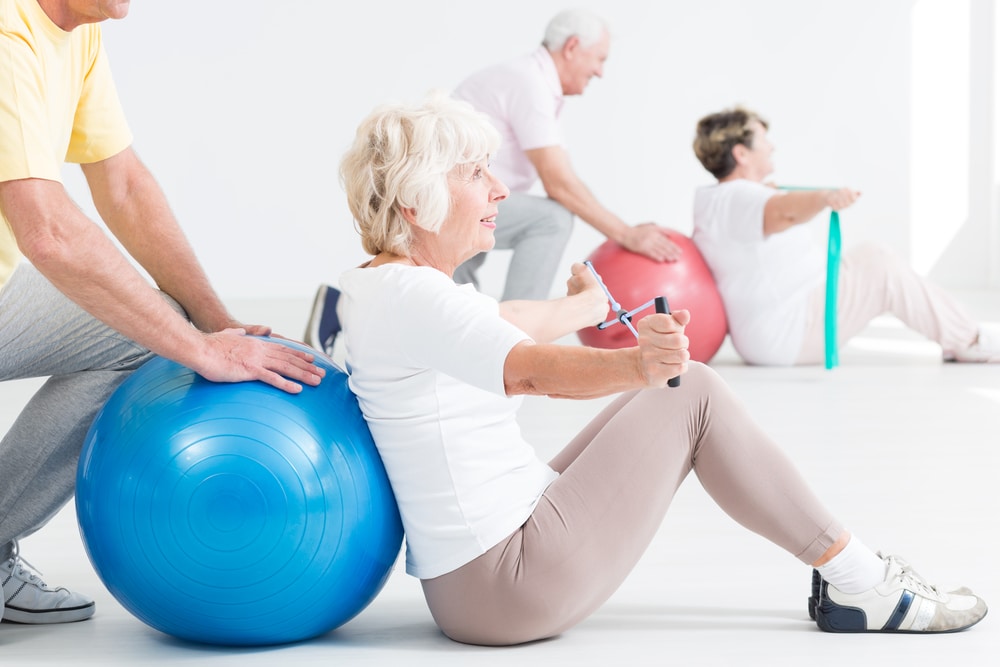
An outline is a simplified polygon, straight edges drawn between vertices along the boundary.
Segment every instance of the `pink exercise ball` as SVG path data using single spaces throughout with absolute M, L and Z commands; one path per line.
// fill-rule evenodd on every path
M 665 296 L 672 310 L 689 310 L 692 318 L 686 329 L 691 357 L 694 361 L 707 362 L 719 351 L 727 333 L 727 323 L 723 304 L 712 275 L 700 252 L 690 238 L 672 230 L 668 237 L 683 250 L 681 258 L 674 262 L 658 262 L 627 250 L 610 239 L 597 248 L 588 258 L 614 298 L 624 310 L 631 311 L 657 296 Z M 604 348 L 620 348 L 635 345 L 635 339 L 628 328 L 619 323 L 602 330 L 595 327 L 588 327 L 577 332 L 581 342 L 588 346 Z M 633 323 L 655 311 L 652 305 L 635 315 Z M 609 310 L 608 320 L 616 315 Z

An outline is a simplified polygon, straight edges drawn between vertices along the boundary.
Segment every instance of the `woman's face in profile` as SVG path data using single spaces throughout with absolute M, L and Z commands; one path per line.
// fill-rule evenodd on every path
M 748 147 L 747 158 L 750 161 L 755 173 L 759 175 L 761 179 L 770 174 L 774 171 L 773 160 L 774 147 L 768 135 L 767 129 L 758 121 L 752 121 L 750 124 L 753 130 L 753 136 L 752 145 Z
M 451 249 L 451 253 L 460 263 L 477 254 L 492 249 L 495 242 L 494 233 L 497 223 L 499 202 L 506 198 L 510 191 L 489 170 L 487 160 L 458 165 L 448 175 L 451 204 L 448 215 L 438 234 L 441 243 Z

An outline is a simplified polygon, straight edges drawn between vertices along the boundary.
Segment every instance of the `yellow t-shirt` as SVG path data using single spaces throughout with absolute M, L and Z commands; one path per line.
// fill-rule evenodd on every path
M 0 182 L 30 178 L 59 181 L 63 162 L 92 163 L 111 157 L 130 146 L 132 139 L 112 78 L 98 24 L 87 24 L 67 33 L 54 24 L 34 0 L 0 0 L 0 148 Z M 0 288 L 4 284 L 19 259 L 19 253 L 7 222 L 0 210 Z

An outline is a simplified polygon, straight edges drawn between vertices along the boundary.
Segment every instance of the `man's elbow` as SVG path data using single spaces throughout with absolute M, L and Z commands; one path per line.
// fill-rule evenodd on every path
M 68 239 L 62 237 L 58 232 L 48 229 L 40 229 L 16 236 L 18 246 L 22 254 L 35 266 L 44 273 L 45 267 L 59 265 L 65 262 L 70 255 L 71 245 Z

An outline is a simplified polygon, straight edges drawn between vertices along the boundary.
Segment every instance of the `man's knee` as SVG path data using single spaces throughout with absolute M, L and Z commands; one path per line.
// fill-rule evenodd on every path
M 554 237 L 564 238 L 568 239 L 572 231 L 575 217 L 573 213 L 557 202 L 546 198 L 544 210 L 544 228 L 550 232 Z
M 574 216 L 570 211 L 553 199 L 543 196 L 519 193 L 513 193 L 505 206 L 501 203 L 500 214 L 500 225 L 498 229 L 498 239 L 505 236 L 516 239 L 528 236 L 536 237 L 543 236 L 551 238 L 568 237 L 572 229 Z

